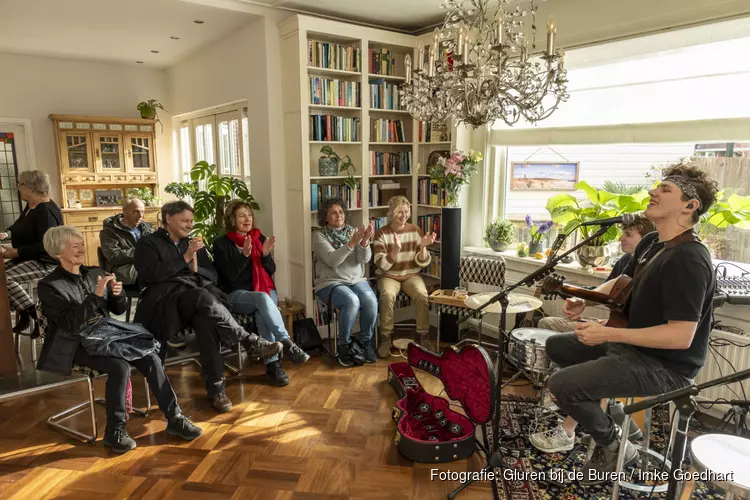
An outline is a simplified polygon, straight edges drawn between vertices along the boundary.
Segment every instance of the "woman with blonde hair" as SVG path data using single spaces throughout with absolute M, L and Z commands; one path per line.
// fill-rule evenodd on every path
M 33 300 L 22 285 L 46 277 L 56 266 L 56 262 L 44 249 L 43 238 L 48 229 L 62 224 L 62 215 L 60 209 L 49 197 L 50 185 L 48 175 L 38 170 L 20 172 L 18 179 L 18 189 L 21 199 L 27 203 L 20 216 L 9 228 L 8 232 L 0 232 L 0 240 L 11 238 L 11 247 L 2 246 L 2 259 L 11 259 L 6 265 L 6 281 L 11 309 L 17 312 L 16 323 L 12 331 L 19 333 L 30 326 L 32 319 L 36 320 L 36 314 Z M 39 336 L 39 328 L 35 321 L 31 336 L 35 338 Z
M 428 294 L 423 280 L 419 272 L 431 262 L 431 257 L 426 248 L 435 242 L 435 233 L 423 234 L 420 228 L 414 224 L 408 222 L 411 215 L 409 200 L 403 196 L 394 196 L 389 201 L 388 219 L 390 224 L 380 229 L 374 237 L 374 262 L 376 266 L 377 283 L 380 296 L 379 303 L 381 326 L 381 338 L 377 356 L 386 359 L 390 353 L 394 306 L 397 295 L 402 290 L 414 301 L 416 312 L 416 329 L 419 336 L 427 335 L 429 331 L 429 311 Z
M 274 235 L 267 239 L 255 225 L 254 213 L 250 204 L 242 200 L 233 200 L 227 206 L 225 212 L 225 226 L 227 233 L 213 242 L 214 264 L 219 276 L 219 284 L 222 290 L 227 293 L 232 304 L 234 312 L 245 314 L 254 314 L 259 335 L 271 342 L 280 342 L 291 359 L 295 363 L 305 363 L 310 357 L 298 346 L 291 339 L 278 308 L 278 296 L 272 276 L 276 268 L 272 253 L 276 240 Z M 267 376 L 273 385 L 283 386 L 289 384 L 289 376 L 284 372 L 278 355 L 265 359 Z

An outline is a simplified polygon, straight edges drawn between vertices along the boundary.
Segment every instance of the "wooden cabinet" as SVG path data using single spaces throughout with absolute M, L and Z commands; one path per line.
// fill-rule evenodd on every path
M 153 135 L 128 134 L 127 138 L 128 142 L 128 158 L 127 163 L 129 172 L 135 172 L 144 173 L 153 172 L 154 158 Z
M 70 132 L 66 131 L 59 134 L 59 151 L 61 167 L 61 172 L 73 174 L 90 173 L 94 173 L 94 164 L 92 152 L 93 151 L 91 134 L 83 132 Z
M 93 135 L 94 153 L 96 172 L 102 174 L 99 180 L 105 179 L 111 183 L 111 177 L 106 177 L 106 174 L 125 172 L 124 149 L 123 138 L 122 134 L 95 133 Z

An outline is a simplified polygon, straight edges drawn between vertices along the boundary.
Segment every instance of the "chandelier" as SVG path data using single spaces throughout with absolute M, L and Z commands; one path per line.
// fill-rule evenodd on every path
M 552 17 L 547 24 L 547 49 L 536 54 L 536 16 L 538 0 L 529 0 L 531 17 L 531 48 L 524 32 L 523 19 L 528 13 L 519 6 L 510 10 L 506 4 L 511 0 L 445 0 L 441 7 L 448 11 L 442 27 L 434 29 L 433 42 L 426 51 L 421 41 L 417 49 L 417 58 L 413 69 L 410 55 L 405 58 L 406 80 L 401 91 L 402 100 L 407 111 L 418 120 L 440 122 L 451 119 L 457 124 L 461 122 L 476 128 L 499 119 L 512 126 L 522 117 L 531 123 L 546 119 L 569 97 L 566 91 L 566 71 L 564 67 L 564 50 L 555 50 L 556 26 Z

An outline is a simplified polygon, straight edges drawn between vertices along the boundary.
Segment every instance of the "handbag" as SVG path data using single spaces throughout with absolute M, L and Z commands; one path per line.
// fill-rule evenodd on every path
M 323 341 L 313 319 L 311 318 L 305 318 L 293 321 L 293 330 L 296 343 L 303 351 L 314 351 L 320 348 L 324 345 Z

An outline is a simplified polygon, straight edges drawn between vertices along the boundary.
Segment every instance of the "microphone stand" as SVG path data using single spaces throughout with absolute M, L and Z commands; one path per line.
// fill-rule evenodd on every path
M 507 309 L 509 305 L 509 295 L 511 291 L 524 285 L 531 286 L 536 282 L 554 272 L 554 268 L 563 258 L 605 234 L 613 223 L 601 225 L 598 231 L 582 241 L 561 255 L 557 256 L 551 253 L 547 262 L 541 267 L 513 285 L 506 287 L 480 307 L 470 312 L 457 322 L 457 327 L 471 318 L 479 316 L 484 309 L 497 302 L 501 304 L 497 358 L 495 362 L 495 369 L 498 390 L 492 427 L 492 435 L 495 443 L 488 442 L 489 447 L 486 451 L 487 464 L 483 470 L 488 471 L 504 467 L 499 435 L 502 386 L 502 371 L 504 367 L 504 357 L 506 350 L 507 328 Z M 468 480 L 448 495 L 448 499 L 453 499 L 460 492 L 471 484 L 474 480 Z M 556 252 L 561 247 L 562 243 L 577 227 L 562 237 L 559 236 L 553 247 Z M 498 498 L 498 492 L 494 490 L 495 498 Z
M 686 449 L 689 422 L 697 408 L 694 396 L 698 395 L 703 390 L 720 385 L 738 382 L 750 378 L 750 369 L 742 371 L 712 380 L 698 385 L 692 384 L 686 387 L 644 400 L 624 407 L 625 414 L 631 414 L 669 402 L 674 401 L 678 412 L 678 423 L 675 431 L 673 428 L 674 440 L 672 445 L 671 464 L 671 469 L 668 483 L 667 500 L 676 500 L 680 495 L 682 486 L 676 477 L 675 472 L 681 469 Z

